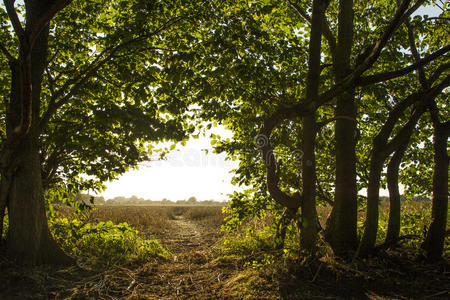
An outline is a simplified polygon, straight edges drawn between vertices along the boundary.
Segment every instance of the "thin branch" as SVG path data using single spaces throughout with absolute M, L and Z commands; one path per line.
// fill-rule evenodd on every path
M 81 73 L 75 80 L 68 82 L 56 93 L 57 97 L 51 96 L 50 103 L 47 110 L 44 114 L 41 120 L 40 124 L 41 130 L 47 125 L 51 118 L 57 111 L 61 107 L 69 101 L 80 89 L 98 70 L 101 67 L 109 61 L 114 53 L 119 49 L 115 49 L 107 56 L 103 60 L 99 60 L 98 64 L 94 66 L 91 65 L 86 72 Z M 74 84 L 70 91 L 63 97 L 58 101 L 55 100 L 61 95 L 63 95 L 64 89 L 73 84 Z M 96 60 L 100 58 L 98 56 Z
M 421 58 L 415 42 L 414 32 L 409 20 L 405 20 L 405 25 L 407 28 L 409 45 L 411 50 L 411 52 L 416 63 L 420 61 Z M 429 88 L 429 84 L 426 77 L 424 67 L 420 66 L 418 69 L 419 76 L 419 80 L 424 90 L 428 89 Z
M 123 88 L 123 86 L 114 82 L 108 78 L 106 78 L 106 77 L 99 74 L 97 74 L 97 78 L 116 87 L 117 88 L 121 88 L 119 89 Z
M 415 109 L 413 113 L 408 121 L 400 130 L 395 136 L 392 140 L 385 144 L 381 152 L 382 156 L 386 158 L 397 149 L 404 144 L 407 143 L 418 121 L 425 111 L 425 107 L 423 103 L 419 103 L 419 104 Z
M 363 86 L 370 85 L 376 83 L 393 79 L 407 74 L 417 69 L 442 56 L 450 51 L 450 44 L 449 44 L 429 55 L 425 57 L 419 61 L 411 65 L 399 70 L 388 72 L 380 73 L 372 75 L 360 77 L 360 78 L 355 80 L 355 85 L 359 86 Z
M 437 3 L 434 3 L 435 5 L 439 7 L 442 11 L 443 12 L 446 10 Z
M 439 66 L 434 73 L 430 76 L 429 81 L 430 84 L 434 83 L 440 76 L 443 72 L 449 69 L 450 69 L 450 62 L 448 63 L 446 63 Z
M 12 55 L 1 42 L 0 45 L 0 49 L 5 55 L 9 61 L 14 61 L 15 59 Z
M 54 94 L 55 90 L 54 89 L 55 84 L 53 83 L 55 82 L 53 78 L 49 69 L 48 64 L 46 67 L 46 72 L 49 84 L 49 87 L 51 94 Z
M 3 1 L 7 11 L 9 17 L 13 26 L 14 30 L 18 37 L 21 44 L 25 44 L 25 32 L 20 21 L 16 11 L 14 5 L 15 0 L 5 0 Z
M 336 47 L 336 39 L 334 35 L 331 30 L 326 18 L 324 18 L 323 25 L 323 34 L 325 38 L 326 38 L 331 50 L 334 50 Z M 308 24 L 311 24 L 311 19 L 310 17 L 303 8 L 302 8 L 291 0 L 286 0 L 289 4 L 299 16 L 305 20 Z
M 405 19 L 417 9 L 425 0 L 420 0 L 409 10 L 407 10 L 411 0 L 404 0 L 400 5 L 396 13 L 386 29 L 382 35 L 375 44 L 369 54 L 365 57 L 363 61 L 355 70 L 351 75 L 349 75 L 347 80 L 351 80 L 359 77 L 369 68 L 373 65 L 378 58 L 382 50 L 398 27 L 403 23 Z
M 429 17 L 424 19 L 423 18 L 422 23 L 430 20 L 444 20 L 449 21 L 450 19 L 450 18 L 446 17 Z
M 178 51 L 180 50 L 174 49 L 165 48 L 150 46 L 152 47 L 147 47 L 124 53 L 120 55 L 114 55 L 114 58 L 118 58 L 125 57 L 135 54 L 141 53 L 145 51 L 156 50 L 164 51 L 169 52 L 173 52 Z
M 430 99 L 428 105 L 428 109 L 430 113 L 431 120 L 435 128 L 440 127 L 438 126 L 442 125 L 439 120 L 439 110 L 436 103 L 435 98 L 435 97 L 431 98 Z M 441 83 L 441 84 L 435 87 L 435 92 L 437 92 L 436 89 L 441 89 L 437 91 L 441 92 L 444 89 L 450 85 L 450 75 L 448 75 Z M 439 93 L 436 93 L 436 97 L 437 95 Z

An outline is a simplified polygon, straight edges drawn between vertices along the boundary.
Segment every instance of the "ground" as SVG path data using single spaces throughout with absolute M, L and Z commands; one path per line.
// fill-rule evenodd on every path
M 133 224 L 131 216 L 140 223 L 153 228 L 147 232 L 141 227 L 144 235 L 156 236 L 172 253 L 170 259 L 156 259 L 137 265 L 111 265 L 95 270 L 87 268 L 80 263 L 69 268 L 58 269 L 47 267 L 28 269 L 18 267 L 2 258 L 0 262 L 0 299 L 280 299 L 450 299 L 450 268 L 447 260 L 434 264 L 428 264 L 406 251 L 395 251 L 384 252 L 375 258 L 350 262 L 344 262 L 327 256 L 313 259 L 300 258 L 296 261 L 287 261 L 277 260 L 270 264 L 250 267 L 243 259 L 224 255 L 219 250 L 225 234 L 219 230 L 221 221 L 217 220 L 217 211 L 208 218 L 202 218 L 202 209 L 193 210 L 181 209 L 161 210 L 153 209 L 152 226 L 148 225 L 141 214 L 142 209 L 130 208 L 107 218 L 122 218 L 125 214 Z M 164 214 L 162 220 L 157 218 Z

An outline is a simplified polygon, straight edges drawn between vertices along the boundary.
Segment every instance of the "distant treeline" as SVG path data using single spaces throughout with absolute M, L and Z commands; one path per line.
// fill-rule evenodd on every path
M 161 200 L 151 200 L 142 198 L 138 198 L 137 196 L 126 197 L 120 196 L 110 199 L 105 200 L 105 197 L 96 197 L 86 194 L 78 194 L 76 197 L 77 200 L 82 202 L 86 204 L 105 205 L 223 205 L 226 203 L 221 201 L 209 200 L 204 200 L 200 201 L 195 197 L 191 197 L 185 200 L 172 201 L 165 198 Z
M 78 194 L 75 198 L 76 200 L 81 201 L 86 204 L 103 205 L 165 205 L 163 206 L 170 205 L 223 205 L 227 202 L 211 200 L 204 200 L 200 201 L 195 197 L 191 197 L 185 200 L 180 200 L 172 201 L 165 198 L 161 200 L 152 200 L 141 198 L 136 197 L 138 196 L 132 196 L 128 198 L 123 196 L 119 196 L 114 198 L 105 200 L 105 198 L 101 196 L 100 197 L 96 197 L 86 194 Z M 431 201 L 431 199 L 424 197 L 415 197 L 411 200 L 418 201 Z M 380 202 L 388 202 L 390 197 L 384 196 L 380 196 Z M 408 199 L 402 195 L 401 197 L 401 201 L 405 201 Z

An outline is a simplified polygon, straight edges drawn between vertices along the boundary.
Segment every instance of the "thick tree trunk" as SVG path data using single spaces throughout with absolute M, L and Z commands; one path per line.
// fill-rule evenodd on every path
M 393 155 L 391 158 L 387 168 L 387 182 L 389 193 L 389 204 L 390 202 L 388 225 L 387 232 L 385 240 L 385 245 L 390 246 L 395 245 L 398 241 L 400 232 L 401 220 L 401 196 L 399 191 L 398 176 L 400 164 L 407 148 L 408 143 L 404 143 Z
M 335 113 L 336 119 L 335 133 L 336 147 L 336 163 L 335 196 L 333 208 L 326 229 L 326 238 L 336 255 L 344 256 L 357 248 L 357 196 L 356 173 L 356 156 L 355 151 L 356 141 L 355 137 L 356 129 L 356 107 L 353 90 L 349 90 L 338 97 Z M 338 42 L 333 59 L 335 78 L 336 82 L 342 81 L 351 71 L 350 60 L 353 41 L 353 0 L 341 0 L 339 3 L 339 17 Z
M 357 197 L 356 174 L 356 156 L 355 152 L 356 138 L 356 126 L 355 122 L 356 108 L 352 93 L 344 93 L 342 96 L 338 97 L 337 102 L 336 115 L 349 117 L 349 119 L 337 119 L 335 128 L 336 148 L 336 163 L 335 196 L 333 208 L 330 221 L 326 231 L 326 237 L 336 255 L 345 256 L 350 251 L 354 251 L 357 246 Z
M 447 153 L 447 142 L 449 129 L 442 124 L 435 124 L 434 133 L 434 163 L 433 186 L 432 220 L 425 240 L 422 247 L 427 252 L 427 257 L 430 261 L 434 261 L 440 259 L 442 255 L 447 223 L 448 205 L 448 196 L 449 190 L 448 183 L 449 177 L 448 172 L 450 159 Z M 450 125 L 447 121 L 447 127 Z
M 8 197 L 8 212 L 10 221 L 7 240 L 7 245 L 8 255 L 21 264 L 32 265 L 44 263 L 52 263 L 61 264 L 72 263 L 72 259 L 66 256 L 57 246 L 50 234 L 48 227 L 42 192 L 41 177 L 41 169 L 39 151 L 39 140 L 37 135 L 30 133 L 25 138 L 16 154 L 19 163 L 18 168 L 12 179 L 10 190 Z
M 40 127 L 41 85 L 47 58 L 49 27 L 44 25 L 35 37 L 34 42 L 30 45 L 30 33 L 34 32 L 36 23 L 41 16 L 47 14 L 54 1 L 35 1 L 25 1 L 26 13 L 26 23 L 25 36 L 21 41 L 19 59 L 11 63 L 12 81 L 11 98 L 7 121 L 7 145 L 11 145 L 11 153 L 2 152 L 2 173 L 9 172 L 11 177 L 5 177 L 9 182 L 3 181 L 1 188 L 7 192 L 6 202 L 8 206 L 9 224 L 7 243 L 7 251 L 10 257 L 23 264 L 32 265 L 44 263 L 59 264 L 70 264 L 74 261 L 61 250 L 51 236 L 48 228 L 43 195 L 41 173 L 40 150 Z M 8 165 L 3 161 L 7 159 L 11 159 Z M 19 127 L 21 134 L 16 134 Z
M 317 128 L 315 111 L 302 118 L 302 149 L 303 153 L 302 162 L 302 176 L 303 198 L 301 209 L 302 213 L 301 234 L 301 244 L 302 248 L 310 252 L 314 250 L 316 246 L 318 229 L 317 224 L 316 197 L 315 141 Z M 320 83 L 320 70 L 321 40 L 325 14 L 326 9 L 329 4 L 329 0 L 314 0 L 311 22 L 311 36 L 309 45 L 308 70 L 308 74 L 306 92 L 306 102 L 311 103 L 317 97 Z

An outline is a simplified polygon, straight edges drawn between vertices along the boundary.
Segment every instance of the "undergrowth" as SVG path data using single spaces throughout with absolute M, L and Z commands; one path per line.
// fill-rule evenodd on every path
M 149 240 L 139 237 L 138 232 L 126 223 L 115 224 L 110 221 L 96 223 L 98 224 L 85 223 L 77 219 L 56 218 L 49 221 L 49 226 L 56 240 L 65 252 L 72 256 L 82 259 L 91 265 L 102 265 L 125 264 L 138 263 L 147 261 L 152 258 L 161 258 L 166 259 L 170 257 L 169 251 L 162 246 L 158 241 L 153 239 Z
M 400 282 L 397 272 L 404 272 L 395 270 L 395 265 L 401 256 L 412 273 L 411 278 L 416 279 L 417 275 L 424 272 L 432 278 L 434 270 L 428 267 L 417 263 L 417 258 L 422 256 L 421 244 L 424 240 L 431 217 L 430 212 L 430 203 L 402 202 L 402 209 L 400 239 L 395 248 L 386 250 L 378 255 L 367 259 L 354 259 L 350 261 L 346 261 L 334 256 L 330 247 L 324 240 L 321 233 L 315 254 L 301 253 L 300 248 L 300 236 L 296 227 L 291 224 L 288 228 L 284 246 L 278 249 L 274 247 L 275 243 L 277 216 L 267 215 L 263 219 L 256 218 L 248 220 L 237 230 L 229 232 L 220 243 L 218 256 L 215 260 L 216 263 L 233 263 L 240 269 L 239 273 L 228 281 L 227 288 L 229 293 L 234 296 L 243 295 L 255 298 L 262 296 L 261 291 L 278 290 L 282 295 L 282 287 L 276 282 L 287 282 L 307 279 L 309 284 L 314 285 L 316 281 L 327 281 L 326 277 L 330 276 L 334 282 L 338 278 L 357 278 L 369 286 L 370 279 L 384 283 L 385 276 L 389 276 Z M 386 236 L 389 209 L 388 204 L 382 203 L 381 207 L 377 243 L 382 244 Z M 447 237 L 444 248 L 444 261 L 450 257 L 450 243 Z M 360 223 L 359 228 L 359 235 L 363 232 L 364 224 Z M 321 223 L 325 224 L 325 213 L 321 213 Z M 392 274 L 385 271 L 393 269 Z M 359 218 L 363 219 L 362 213 Z

